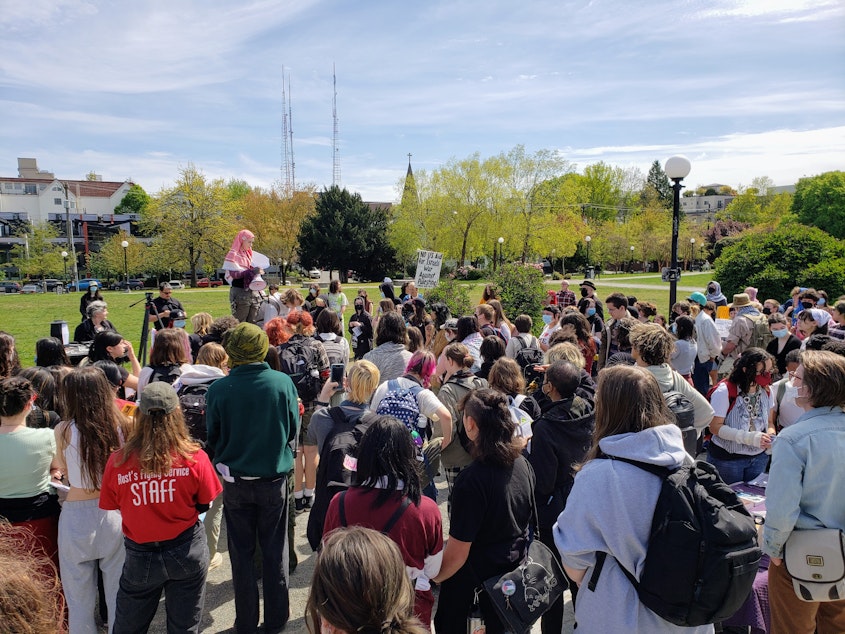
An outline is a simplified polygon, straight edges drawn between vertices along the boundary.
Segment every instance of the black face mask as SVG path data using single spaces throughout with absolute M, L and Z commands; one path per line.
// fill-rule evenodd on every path
M 813 308 L 813 303 L 811 302 L 803 302 L 802 300 L 801 304 L 804 309 L 809 309 Z
M 582 288 L 580 289 L 581 297 L 587 297 L 588 293 L 587 289 L 586 288 Z
M 714 294 L 716 291 L 715 287 L 709 287 L 708 286 L 707 291 L 709 294 Z
M 360 303 L 355 303 L 355 308 L 356 312 L 363 312 L 364 308 L 364 305 Z
M 771 309 L 769 307 L 765 307 L 763 310 L 763 314 L 768 315 L 772 314 L 771 313 Z

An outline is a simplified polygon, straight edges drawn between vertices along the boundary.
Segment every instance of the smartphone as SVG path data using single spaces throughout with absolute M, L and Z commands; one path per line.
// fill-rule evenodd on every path
M 345 364 L 332 364 L 331 369 L 330 380 L 333 382 L 338 383 L 338 390 L 343 390 L 343 380 L 345 372 Z

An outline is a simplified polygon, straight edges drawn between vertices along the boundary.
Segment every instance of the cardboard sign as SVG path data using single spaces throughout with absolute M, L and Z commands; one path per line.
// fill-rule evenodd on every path
M 438 284 L 441 270 L 443 254 L 438 252 L 426 251 L 419 251 L 415 282 L 417 288 L 433 288 Z

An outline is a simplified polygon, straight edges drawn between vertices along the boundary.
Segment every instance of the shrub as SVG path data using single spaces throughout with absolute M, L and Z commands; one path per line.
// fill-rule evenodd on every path
M 539 334 L 542 324 L 541 316 L 542 304 L 545 293 L 542 271 L 532 266 L 514 263 L 502 265 L 493 276 L 492 280 L 499 289 L 502 305 L 507 317 L 512 320 L 521 313 L 531 315 L 535 329 Z
M 798 285 L 824 289 L 832 296 L 837 296 L 842 292 L 845 272 L 845 242 L 838 240 L 819 229 L 796 224 L 782 226 L 771 232 L 747 232 L 726 247 L 715 261 L 716 275 L 727 297 L 750 285 L 759 288 L 758 297 L 785 299 L 793 286 Z
M 460 282 L 452 276 L 441 277 L 437 286 L 429 290 L 425 294 L 426 299 L 429 304 L 437 302 L 442 302 L 447 306 L 454 317 L 473 314 L 474 308 L 474 303 L 470 297 L 475 285 L 468 285 Z

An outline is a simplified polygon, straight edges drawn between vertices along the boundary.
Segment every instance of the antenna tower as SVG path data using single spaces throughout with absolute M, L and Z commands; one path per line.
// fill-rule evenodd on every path
M 340 187 L 341 176 L 338 141 L 339 133 L 337 113 L 337 101 L 336 78 L 335 66 L 333 63 L 333 169 L 332 184 Z
M 282 110 L 283 118 L 282 133 L 283 157 L 281 175 L 283 181 L 287 192 L 292 193 L 295 188 L 295 169 L 293 149 L 292 112 L 292 107 L 290 98 L 290 76 L 287 77 L 287 92 L 285 88 L 285 70 L 283 65 L 282 72 Z

